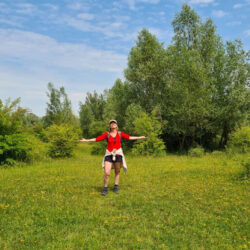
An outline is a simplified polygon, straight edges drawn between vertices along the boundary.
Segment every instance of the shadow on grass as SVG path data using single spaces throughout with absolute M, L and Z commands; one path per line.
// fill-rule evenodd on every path
M 102 192 L 103 188 L 103 186 L 99 186 L 95 185 L 96 186 L 91 186 L 91 191 Z

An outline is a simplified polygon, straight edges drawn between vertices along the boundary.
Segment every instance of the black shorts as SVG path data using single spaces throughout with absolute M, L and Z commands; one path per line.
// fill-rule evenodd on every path
M 114 162 L 112 158 L 114 157 L 112 155 L 108 155 L 107 157 L 106 155 L 104 161 L 113 162 L 111 163 L 116 162 L 122 162 L 122 156 L 121 155 L 117 155 L 116 158 L 116 159 Z

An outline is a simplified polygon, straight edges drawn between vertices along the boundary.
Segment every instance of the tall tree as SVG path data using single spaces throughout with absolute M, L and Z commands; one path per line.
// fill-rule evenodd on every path
M 94 122 L 102 122 L 104 119 L 104 109 L 106 102 L 103 95 L 101 94 L 99 95 L 95 90 L 93 94 L 89 93 L 87 93 L 84 104 L 80 102 L 80 109 L 79 113 L 80 119 L 80 126 L 82 130 L 83 136 L 88 137 L 92 134 L 91 124 Z
M 172 23 L 175 34 L 173 38 L 173 45 L 169 46 L 167 50 L 167 54 L 169 69 L 168 79 L 169 91 L 169 104 L 166 110 L 166 118 L 169 122 L 168 127 L 169 134 L 174 134 L 179 137 L 179 142 L 180 150 L 182 150 L 186 139 L 191 138 L 191 145 L 195 144 L 197 140 L 201 141 L 201 138 L 204 132 L 209 126 L 209 119 L 211 107 L 210 92 L 209 66 L 210 58 L 214 51 L 214 46 L 207 46 L 204 40 L 208 37 L 208 33 L 212 37 L 209 42 L 213 45 L 214 39 L 214 34 L 215 28 L 209 20 L 202 26 L 200 18 L 187 4 L 184 4 L 180 13 L 176 14 L 175 18 Z
M 163 47 L 163 44 L 158 42 L 157 38 L 144 28 L 139 34 L 136 42 L 136 46 L 132 47 L 128 59 L 128 65 L 125 71 L 125 76 L 127 80 L 131 85 L 133 91 L 136 95 L 135 97 L 138 104 L 142 106 L 147 112 L 151 112 L 153 110 L 154 106 L 161 102 L 164 97 L 165 80 L 165 76 L 167 68 L 166 61 L 165 51 Z
M 107 102 L 104 109 L 104 113 L 106 118 L 111 119 L 116 119 L 119 123 L 119 128 L 124 128 L 126 119 L 125 118 L 126 110 L 129 105 L 135 100 L 133 92 L 131 86 L 128 82 L 122 82 L 121 79 L 117 79 L 115 82 L 114 86 L 107 92 Z
M 199 37 L 199 29 L 201 21 L 200 18 L 195 11 L 191 9 L 189 5 L 183 3 L 182 7 L 181 12 L 176 14 L 174 20 L 172 21 L 172 25 L 174 30 L 175 36 L 174 34 L 173 40 L 176 44 L 177 48 L 181 50 L 184 47 L 188 49 L 194 49 L 198 47 Z
M 49 101 L 47 104 L 46 114 L 44 118 L 44 123 L 45 127 L 47 127 L 53 124 L 71 123 L 73 125 L 78 126 L 78 121 L 72 111 L 71 103 L 65 91 L 64 87 L 62 87 L 58 90 L 54 87 L 52 83 L 48 83 L 48 90 L 47 95 L 49 99 Z
M 215 65 L 216 65 L 214 73 L 216 77 L 215 91 L 214 96 L 214 101 L 216 109 L 216 123 L 221 133 L 220 146 L 223 147 L 227 144 L 229 134 L 238 127 L 246 120 L 249 113 L 249 93 L 250 81 L 249 58 L 249 53 L 246 53 L 243 49 L 242 43 L 238 40 L 233 41 L 235 42 L 227 42 L 225 46 L 224 54 L 220 55 Z

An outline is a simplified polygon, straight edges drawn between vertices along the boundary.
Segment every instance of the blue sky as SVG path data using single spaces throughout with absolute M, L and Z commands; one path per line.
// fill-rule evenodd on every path
M 126 66 L 128 53 L 134 44 L 138 33 L 142 28 L 146 28 L 156 35 L 160 42 L 164 42 L 166 48 L 170 44 L 173 33 L 171 23 L 175 14 L 180 11 L 182 3 L 186 2 L 201 16 L 203 21 L 208 17 L 212 18 L 217 28 L 217 33 L 222 36 L 224 41 L 238 39 L 242 40 L 245 49 L 250 50 L 250 0 L 220 0 L 171 0 L 167 1 L 159 0 L 84 0 L 0 0 L 0 99 L 5 101 L 9 96 L 12 100 L 21 96 L 21 106 L 28 108 L 34 113 L 40 116 L 45 114 L 47 98 L 46 94 L 48 81 L 54 83 L 56 89 L 63 85 L 72 103 L 74 112 L 78 115 L 79 101 L 84 102 L 86 93 L 96 91 L 101 94 L 105 88 L 110 88 L 118 77 L 123 79 L 123 71 Z

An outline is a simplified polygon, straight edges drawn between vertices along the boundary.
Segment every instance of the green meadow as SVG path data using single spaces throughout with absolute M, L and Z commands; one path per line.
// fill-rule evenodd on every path
M 117 196 L 112 190 L 114 182 L 114 171 L 111 175 L 108 196 L 100 196 L 103 184 L 103 172 L 101 168 L 102 157 L 90 155 L 91 145 L 79 144 L 73 158 L 69 159 L 47 160 L 29 165 L 25 165 L 18 167 L 0 168 L 0 249 L 7 249 L 247 249 L 250 245 L 249 207 L 250 199 L 249 179 L 244 177 L 245 170 L 239 163 L 247 155 L 239 155 L 235 158 L 229 157 L 225 154 L 218 155 L 208 154 L 200 158 L 187 156 L 169 155 L 160 158 L 127 156 L 128 172 L 126 176 L 121 170 L 120 187 L 120 192 Z

